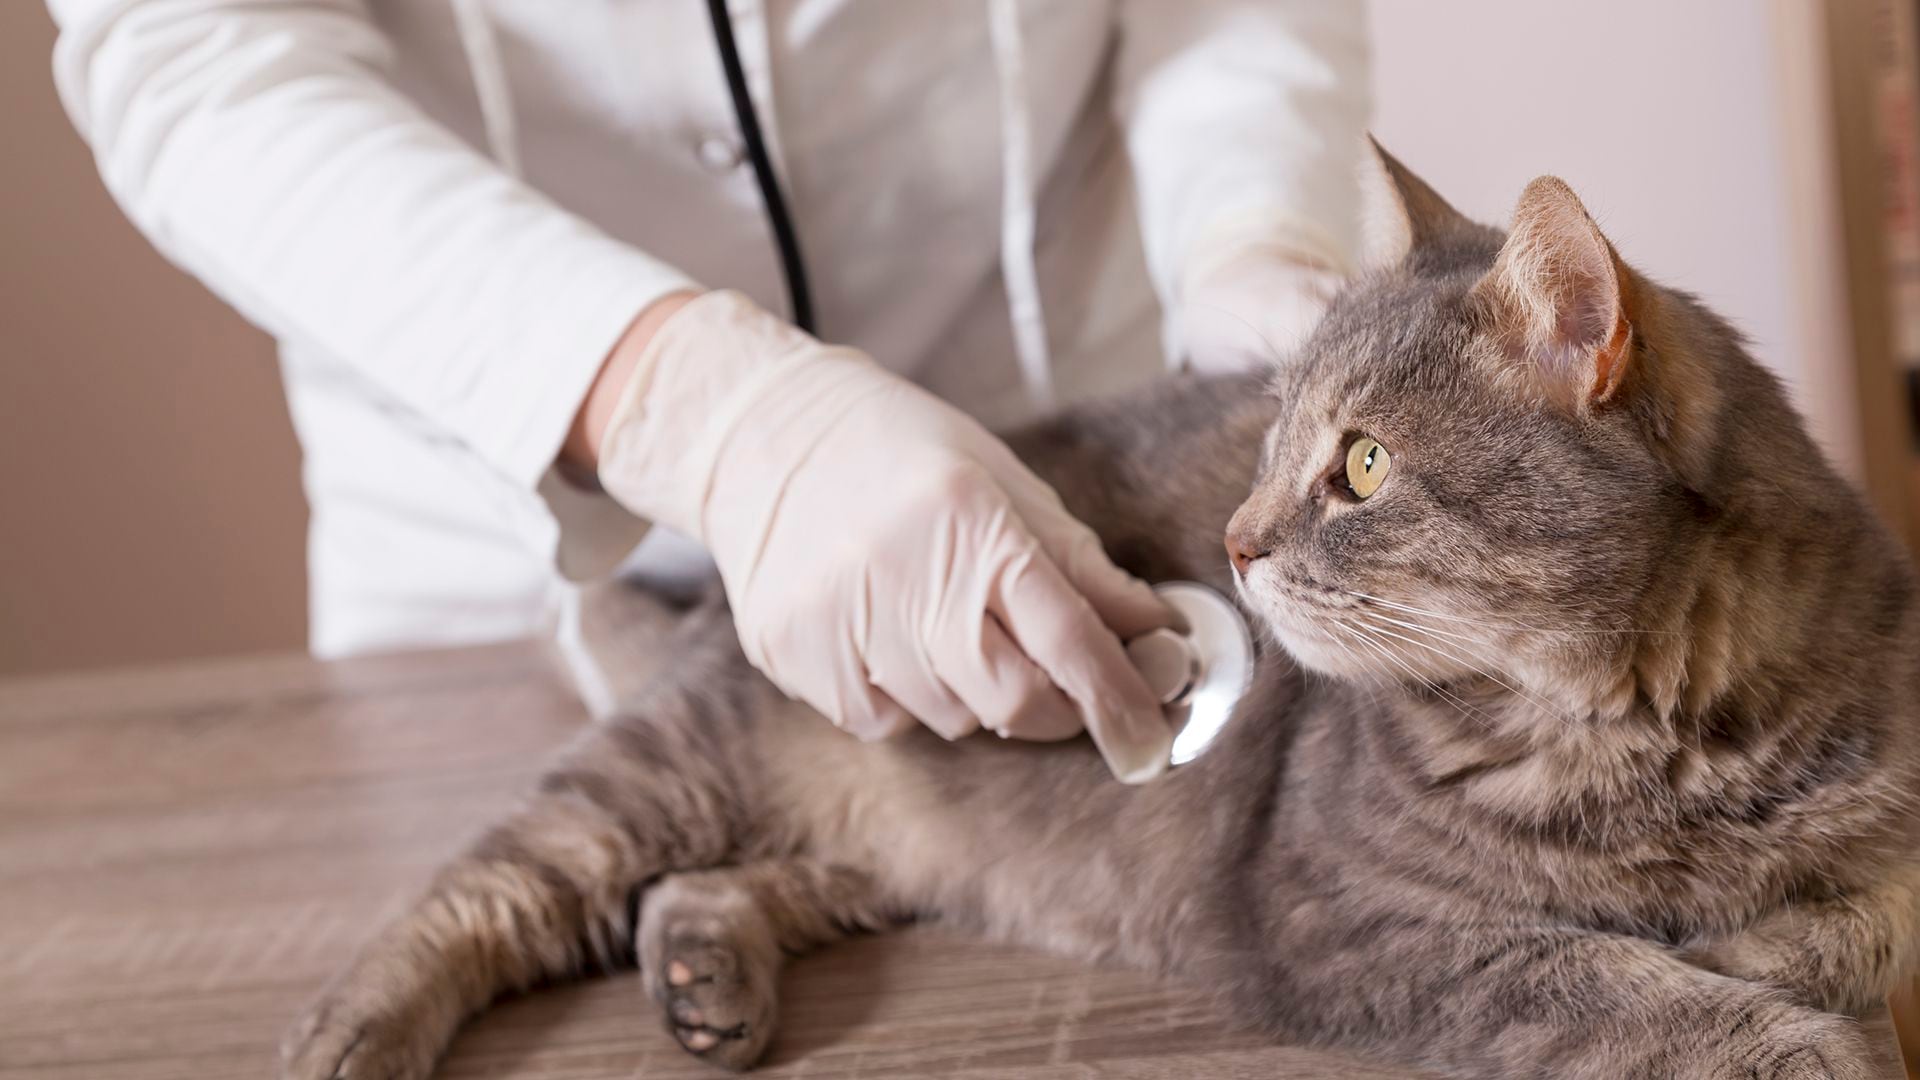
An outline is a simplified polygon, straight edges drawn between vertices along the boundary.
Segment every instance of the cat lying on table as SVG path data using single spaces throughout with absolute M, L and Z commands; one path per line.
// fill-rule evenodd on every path
M 1128 568 L 1148 579 L 1195 578 L 1233 589 L 1275 644 L 1219 744 L 1144 788 L 1113 783 L 1087 740 L 1044 745 L 915 736 L 862 745 L 780 695 L 741 659 L 723 605 L 709 605 L 652 634 L 639 594 L 597 644 L 659 668 L 620 718 L 595 726 L 558 760 L 526 804 L 440 872 L 420 903 L 367 947 L 289 1036 L 283 1074 L 293 1078 L 425 1077 L 461 1022 L 499 993 L 634 959 L 682 1046 L 720 1065 L 751 1066 L 773 1035 L 782 956 L 914 915 L 1082 956 L 1174 973 L 1207 987 L 1278 1039 L 1333 1044 L 1468 1074 L 1507 1077 L 1860 1077 L 1871 1060 L 1852 1020 L 1914 963 L 1920 932 L 1920 606 L 1907 557 L 1814 447 L 1780 391 L 1721 319 L 1624 265 L 1567 187 L 1549 177 L 1527 187 L 1507 234 L 1471 223 L 1385 154 L 1379 155 L 1366 270 L 1274 381 L 1174 379 L 1134 399 L 1063 416 L 1014 437 L 1013 445 Z

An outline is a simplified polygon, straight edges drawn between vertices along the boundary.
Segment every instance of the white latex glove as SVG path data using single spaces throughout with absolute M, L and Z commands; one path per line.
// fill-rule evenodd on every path
M 1345 279 L 1329 262 L 1302 253 L 1296 246 L 1259 241 L 1215 246 L 1198 251 L 1183 275 L 1180 296 L 1180 337 L 1188 368 L 1207 373 L 1237 372 L 1282 362 L 1307 339 Z
M 1150 589 L 1111 564 L 1091 531 L 1068 515 L 1057 496 L 980 424 L 853 350 L 826 346 L 731 291 L 698 296 L 666 321 L 648 344 L 601 441 L 599 475 L 606 490 L 634 512 L 691 534 L 709 549 L 720 569 L 747 658 L 777 685 L 864 739 L 886 736 L 917 719 L 949 739 L 984 725 L 1007 736 L 1058 740 L 1088 729 L 1117 778 L 1138 783 L 1159 774 L 1167 764 L 1172 735 L 1153 694 L 1125 656 L 1120 640 L 1171 622 L 1171 614 Z

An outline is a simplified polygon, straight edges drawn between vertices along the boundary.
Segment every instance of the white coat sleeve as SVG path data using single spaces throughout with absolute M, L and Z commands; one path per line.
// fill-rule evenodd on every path
M 382 75 L 391 47 L 358 0 L 51 0 L 60 31 L 53 63 L 62 98 L 117 202 L 158 248 L 250 319 L 282 339 L 313 345 L 350 364 L 526 489 L 532 490 L 553 460 L 582 398 L 614 341 L 646 303 L 689 282 L 673 268 L 609 238 L 519 182 L 421 112 Z
M 1120 0 L 1115 105 L 1136 180 L 1144 244 L 1155 287 L 1170 309 L 1177 306 L 1181 273 L 1197 248 L 1226 236 L 1276 247 L 1343 270 L 1351 265 L 1357 230 L 1356 171 L 1370 104 L 1365 7 L 1353 0 Z

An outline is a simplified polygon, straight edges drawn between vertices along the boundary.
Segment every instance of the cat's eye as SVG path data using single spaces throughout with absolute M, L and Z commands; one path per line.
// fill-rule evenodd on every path
M 1376 492 L 1384 481 L 1391 467 L 1391 458 L 1385 447 L 1370 437 L 1362 436 L 1355 439 L 1349 446 L 1346 458 L 1346 477 L 1349 488 L 1357 498 L 1366 499 Z

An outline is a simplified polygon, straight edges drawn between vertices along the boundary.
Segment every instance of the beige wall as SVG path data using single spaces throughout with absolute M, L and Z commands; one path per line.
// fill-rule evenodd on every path
M 1629 263 L 1668 284 L 1695 291 L 1748 335 L 1757 356 L 1786 380 L 1824 444 L 1857 477 L 1861 456 L 1844 313 L 1836 293 L 1840 279 L 1828 133 L 1821 125 L 1826 73 L 1818 68 L 1818 7 L 1800 0 L 1769 4 L 1745 0 L 1586 0 L 1576 3 L 1531 0 L 1373 0 L 1378 109 L 1375 127 L 1383 142 L 1465 212 L 1487 221 L 1504 222 L 1525 183 L 1541 173 L 1555 173 L 1572 184 Z
M 300 646 L 304 639 L 303 504 L 298 487 L 298 458 L 280 395 L 270 342 L 150 250 L 113 206 L 57 102 L 48 68 L 54 31 L 42 5 L 31 0 L 0 1 L 0 126 L 8 144 L 0 156 L 0 674 Z

